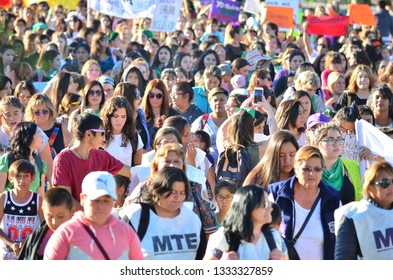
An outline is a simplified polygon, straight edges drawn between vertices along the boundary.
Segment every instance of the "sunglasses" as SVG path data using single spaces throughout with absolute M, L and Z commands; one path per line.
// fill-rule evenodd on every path
M 393 179 L 391 179 L 383 178 L 383 179 L 377 182 L 374 182 L 371 184 L 382 187 L 384 189 L 388 188 L 390 185 L 391 184 L 393 183 Z
M 81 105 L 81 102 L 79 101 L 75 101 L 77 102 L 71 102 L 70 104 L 73 106 Z
M 40 116 L 42 112 L 43 115 L 47 115 L 49 114 L 49 110 L 45 109 L 41 110 L 35 110 L 33 113 L 35 114 L 33 115 Z
M 104 136 L 105 134 L 105 130 L 101 129 L 88 129 L 91 131 L 95 133 L 101 133 L 101 136 Z
M 323 171 L 323 168 L 316 167 L 314 168 L 309 167 L 305 167 L 300 169 L 305 173 L 311 173 L 311 172 L 315 173 L 319 173 Z
M 158 93 L 156 94 L 152 92 L 149 93 L 149 98 L 163 99 L 161 98 L 163 98 L 163 94 L 162 93 Z
M 88 93 L 88 95 L 93 96 L 94 95 L 101 96 L 102 95 L 102 91 L 100 90 L 95 90 L 97 91 L 91 90 L 89 90 Z

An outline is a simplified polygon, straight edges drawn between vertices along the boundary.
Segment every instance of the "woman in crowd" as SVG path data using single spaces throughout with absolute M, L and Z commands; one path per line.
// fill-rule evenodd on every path
M 131 107 L 126 97 L 122 96 L 114 96 L 107 101 L 100 112 L 100 116 L 104 123 L 105 135 L 105 140 L 104 149 L 113 156 L 127 166 L 141 165 L 143 143 L 142 140 L 136 131 L 135 120 Z
M 153 61 L 151 68 L 151 72 L 154 79 L 160 79 L 161 77 L 161 72 L 166 68 L 171 67 L 171 63 L 172 59 L 173 59 L 171 50 L 168 46 L 164 45 L 160 46 L 162 47 L 159 47 Z
M 92 59 L 86 61 L 81 70 L 81 75 L 86 76 L 90 82 L 98 80 L 98 78 L 102 75 L 102 71 L 100 66 L 98 62 L 96 60 Z
M 230 117 L 235 113 L 236 109 L 240 108 L 243 103 L 247 98 L 247 96 L 242 94 L 231 94 L 228 98 L 228 100 L 225 107 L 228 117 Z
M 56 111 L 56 113 L 58 112 L 61 101 L 65 94 L 70 93 L 77 93 L 78 84 L 74 82 L 74 79 L 71 73 L 63 71 L 62 71 L 58 73 L 57 73 L 53 80 L 53 85 L 48 95 L 53 104 L 54 107 Z
M 231 207 L 224 219 L 222 226 L 217 232 L 210 236 L 204 260 L 216 260 L 220 259 L 233 260 L 281 260 L 286 258 L 285 246 L 283 240 L 278 232 L 271 229 L 269 224 L 272 220 L 271 214 L 272 210 L 271 203 L 269 202 L 267 192 L 262 188 L 256 185 L 248 185 L 237 190 L 233 198 Z M 271 250 L 268 239 L 274 243 L 276 248 Z
M 22 81 L 27 80 L 25 81 L 30 81 L 33 75 L 33 70 L 31 66 L 26 62 L 14 62 L 7 66 L 6 71 L 6 76 L 9 77 L 12 83 L 12 88 L 15 89 L 18 84 Z
M 312 105 L 313 104 L 312 99 L 308 93 L 306 91 L 302 90 L 297 90 L 292 94 L 290 99 L 294 100 L 298 100 L 302 106 L 304 110 L 304 119 L 307 120 L 309 116 L 315 113 L 315 111 Z
M 74 50 L 75 55 L 75 59 L 73 62 L 74 65 L 76 65 L 79 73 L 81 72 L 81 70 L 85 64 L 90 58 L 90 47 L 88 44 L 82 43 L 76 46 Z
M 369 260 L 388 260 L 393 258 L 393 253 L 388 247 L 389 245 L 383 241 L 385 236 L 389 234 L 393 219 L 392 211 L 393 207 L 393 168 L 390 163 L 383 161 L 377 161 L 370 167 L 366 171 L 364 176 L 363 191 L 364 198 L 360 201 L 348 204 L 336 210 L 335 215 L 336 232 L 337 236 L 335 251 L 335 260 L 356 260 L 360 259 Z
M 114 67 L 114 63 L 109 46 L 108 36 L 104 33 L 102 32 L 98 32 L 93 35 L 91 49 L 91 53 L 92 59 L 96 60 L 98 63 L 101 69 L 102 73 L 105 73 L 109 71 Z
M 161 79 L 164 83 L 166 87 L 168 93 L 171 93 L 174 85 L 176 83 L 177 77 L 175 70 L 172 68 L 167 68 L 163 70 L 161 74 Z
M 287 180 L 269 185 L 268 188 L 273 202 L 277 203 L 281 209 L 283 217 L 282 225 L 283 235 L 287 240 L 291 240 L 296 237 L 297 241 L 294 246 L 300 259 L 311 260 L 330 260 L 334 259 L 335 234 L 331 227 L 334 222 L 334 211 L 341 205 L 340 200 L 340 193 L 322 181 L 322 176 L 324 165 L 323 156 L 317 148 L 309 146 L 299 148 L 295 156 L 294 165 L 295 175 Z M 305 222 L 303 231 L 300 230 Z M 305 219 L 309 215 L 309 220 Z
M 327 107 L 331 106 L 334 110 L 340 97 L 343 93 L 345 89 L 345 79 L 343 74 L 339 72 L 333 71 L 328 75 L 327 80 L 327 88 L 328 89 L 324 90 L 325 96 L 324 101 L 325 99 L 325 106 Z
M 12 82 L 8 77 L 4 75 L 0 75 L 0 100 L 6 96 L 12 95 Z
M 144 260 L 188 260 L 201 259 L 203 252 L 201 239 L 203 236 L 201 222 L 196 214 L 193 212 L 183 203 L 191 192 L 189 182 L 186 175 L 183 170 L 172 165 L 162 167 L 148 185 L 149 186 L 144 196 L 144 203 L 136 204 L 132 204 L 120 211 L 120 216 L 125 220 L 129 221 L 130 225 L 139 233 Z M 157 238 L 162 241 L 175 235 L 192 238 L 192 242 L 186 242 L 185 238 L 169 241 L 172 246 L 156 248 Z M 143 237 L 141 232 L 144 231 Z
M 56 122 L 57 112 L 54 107 L 53 104 L 47 96 L 40 94 L 34 94 L 30 100 L 25 110 L 25 115 L 24 117 L 26 121 L 30 121 L 36 123 L 40 129 L 42 129 L 49 139 L 49 144 L 54 151 L 53 155 L 60 153 L 62 149 L 68 146 L 71 141 L 71 135 L 67 129 L 64 123 L 60 123 Z
M 32 96 L 36 93 L 36 90 L 34 86 L 31 82 L 27 81 L 21 81 L 16 87 L 14 92 L 14 96 L 17 97 L 20 101 L 24 109 L 27 106 L 28 102 Z
M 286 130 L 279 130 L 273 134 L 269 140 L 264 154 L 261 160 L 253 170 L 247 176 L 243 184 L 245 185 L 256 184 L 267 189 L 268 185 L 278 182 L 287 180 L 294 175 L 294 158 L 299 146 L 293 134 Z
M 341 96 L 336 105 L 336 111 L 344 107 L 348 107 L 353 104 L 357 106 L 362 105 L 366 105 L 367 100 L 371 93 L 371 89 L 374 87 L 375 79 L 371 69 L 367 65 L 359 64 L 354 70 L 351 75 L 347 89 Z
M 343 205 L 356 200 L 356 201 L 360 200 L 362 187 L 360 173 L 359 165 L 356 161 L 340 157 L 342 150 L 344 139 L 340 130 L 335 124 L 331 123 L 319 125 L 314 131 L 314 138 L 311 139 L 312 145 L 318 148 L 323 156 L 325 164 L 322 176 L 322 181 L 326 184 L 331 186 L 341 193 L 341 201 Z
M 219 229 L 222 225 L 223 221 L 229 210 L 233 199 L 233 197 L 236 191 L 236 186 L 234 182 L 230 180 L 225 179 L 221 179 L 216 185 L 214 195 L 217 206 L 217 209 L 215 213 L 215 218 L 217 225 Z
M 249 85 L 247 89 L 247 90 L 249 93 L 253 92 L 254 88 L 257 87 L 268 86 L 266 87 L 271 88 L 272 84 L 272 80 L 269 71 L 261 69 L 262 70 L 255 70 L 252 74 L 250 78 Z
M 142 72 L 140 71 L 138 67 L 133 66 L 132 62 L 126 69 L 125 68 L 121 77 L 121 82 L 127 82 L 137 86 L 140 93 L 144 94 L 146 87 L 146 81 L 143 76 Z
M 184 68 L 187 74 L 186 77 L 187 80 L 191 79 L 193 75 L 192 74 L 192 59 L 190 54 L 184 53 L 179 53 L 175 56 L 174 63 L 174 68 L 176 68 L 180 67 Z
M 51 80 L 58 73 L 60 69 L 61 59 L 60 54 L 58 51 L 54 50 L 44 50 L 41 54 L 39 59 L 37 63 L 37 70 L 33 77 L 33 81 L 38 82 L 47 82 Z
M 371 109 L 373 113 L 375 125 L 378 128 L 382 127 L 386 127 L 393 128 L 393 111 L 392 106 L 393 94 L 389 87 L 385 85 L 386 86 L 380 86 L 373 88 L 367 104 Z
M 243 29 L 240 24 L 231 24 L 231 23 L 226 26 L 226 31 L 225 29 L 226 37 L 225 35 L 226 41 L 225 40 L 226 56 L 226 60 L 232 61 L 243 56 L 242 55 L 246 50 L 247 46 L 240 42 L 242 42 L 244 36 L 244 32 Z M 219 60 L 217 60 L 217 64 L 219 64 Z
M 214 50 L 217 54 L 219 58 L 219 62 L 218 65 L 226 63 L 226 49 L 223 43 L 217 43 L 213 45 L 211 49 Z
M 15 161 L 21 159 L 25 159 L 34 165 L 36 175 L 30 186 L 30 190 L 39 194 L 43 197 L 44 196 L 45 180 L 45 175 L 47 172 L 47 164 L 36 154 L 36 150 L 41 149 L 44 145 L 42 132 L 35 123 L 29 122 L 20 122 L 15 127 L 12 132 L 10 139 L 10 152 L 3 154 L 0 158 L 0 188 L 1 192 L 12 189 L 12 185 L 8 180 L 7 175 L 10 165 Z
M 218 66 L 219 64 L 219 58 L 217 54 L 214 50 L 209 50 L 211 49 L 204 51 L 200 57 L 199 57 L 197 66 L 196 67 L 195 72 L 201 71 L 201 70 L 205 71 L 209 66 Z

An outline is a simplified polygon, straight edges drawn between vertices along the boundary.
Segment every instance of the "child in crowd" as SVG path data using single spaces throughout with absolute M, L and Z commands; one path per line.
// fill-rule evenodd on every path
M 231 205 L 232 200 L 234 195 L 236 191 L 236 186 L 234 182 L 229 180 L 223 179 L 218 182 L 215 187 L 215 197 L 217 205 L 218 210 L 215 214 L 215 218 L 217 225 L 217 227 L 221 227 L 223 221 Z
M 35 168 L 28 160 L 20 159 L 11 164 L 8 174 L 9 180 L 15 187 L 11 190 L 0 194 L 0 219 L 1 223 L 0 228 L 0 259 L 9 260 L 16 260 L 21 247 L 22 242 L 39 227 L 40 223 L 43 219 L 42 207 L 42 201 L 39 195 L 29 190 L 31 184 L 35 178 Z
M 42 260 L 47 242 L 52 235 L 59 226 L 70 219 L 73 215 L 72 210 L 73 202 L 71 194 L 66 189 L 60 188 L 52 188 L 46 192 L 43 201 L 42 209 L 45 220 L 42 222 L 40 227 L 27 238 L 23 245 L 18 258 L 20 260 Z
M 128 194 L 128 191 L 130 183 L 130 179 L 124 176 L 120 175 L 114 175 L 114 177 L 116 184 L 116 190 L 117 198 L 114 202 L 112 212 L 112 214 L 118 217 L 118 213 L 123 207 L 126 198 Z

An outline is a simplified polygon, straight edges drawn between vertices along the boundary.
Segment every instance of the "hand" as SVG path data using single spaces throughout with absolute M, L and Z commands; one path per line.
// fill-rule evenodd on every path
M 374 156 L 371 151 L 370 149 L 365 146 L 364 146 L 360 148 L 362 149 L 361 150 L 359 156 L 361 160 L 365 160 L 374 161 Z
M 241 104 L 240 108 L 251 108 L 253 103 L 254 98 L 254 94 L 252 94 Z
M 18 254 L 19 256 L 20 246 L 21 244 L 17 242 L 13 242 L 10 246 L 17 256 Z
M 276 248 L 274 249 L 270 252 L 270 259 L 273 260 L 282 260 L 284 259 L 284 255 L 283 252 Z
M 223 252 L 223 254 L 221 258 L 221 260 L 239 260 L 239 256 L 237 252 L 233 251 L 228 251 L 230 252 Z
M 186 148 L 186 156 L 188 163 L 189 164 L 195 167 L 196 167 L 195 159 L 196 157 L 196 149 L 194 145 L 192 144 L 188 144 Z

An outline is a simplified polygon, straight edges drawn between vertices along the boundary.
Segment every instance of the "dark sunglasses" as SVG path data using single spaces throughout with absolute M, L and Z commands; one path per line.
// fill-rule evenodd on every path
M 88 93 L 88 95 L 93 96 L 94 95 L 101 96 L 102 95 L 102 91 L 100 90 L 95 90 L 97 91 L 91 90 L 89 90 Z
M 41 110 L 35 110 L 33 113 L 35 114 L 33 115 L 40 116 L 42 112 L 43 115 L 45 115 L 49 114 L 49 110 L 45 109 Z
M 156 94 L 152 92 L 149 93 L 149 98 L 163 99 L 161 98 L 163 98 L 163 94 L 162 93 L 158 93 Z
M 391 179 L 383 178 L 383 179 L 377 182 L 374 182 L 371 184 L 382 187 L 384 189 L 388 188 L 390 185 L 391 184 L 393 183 L 393 179 Z

